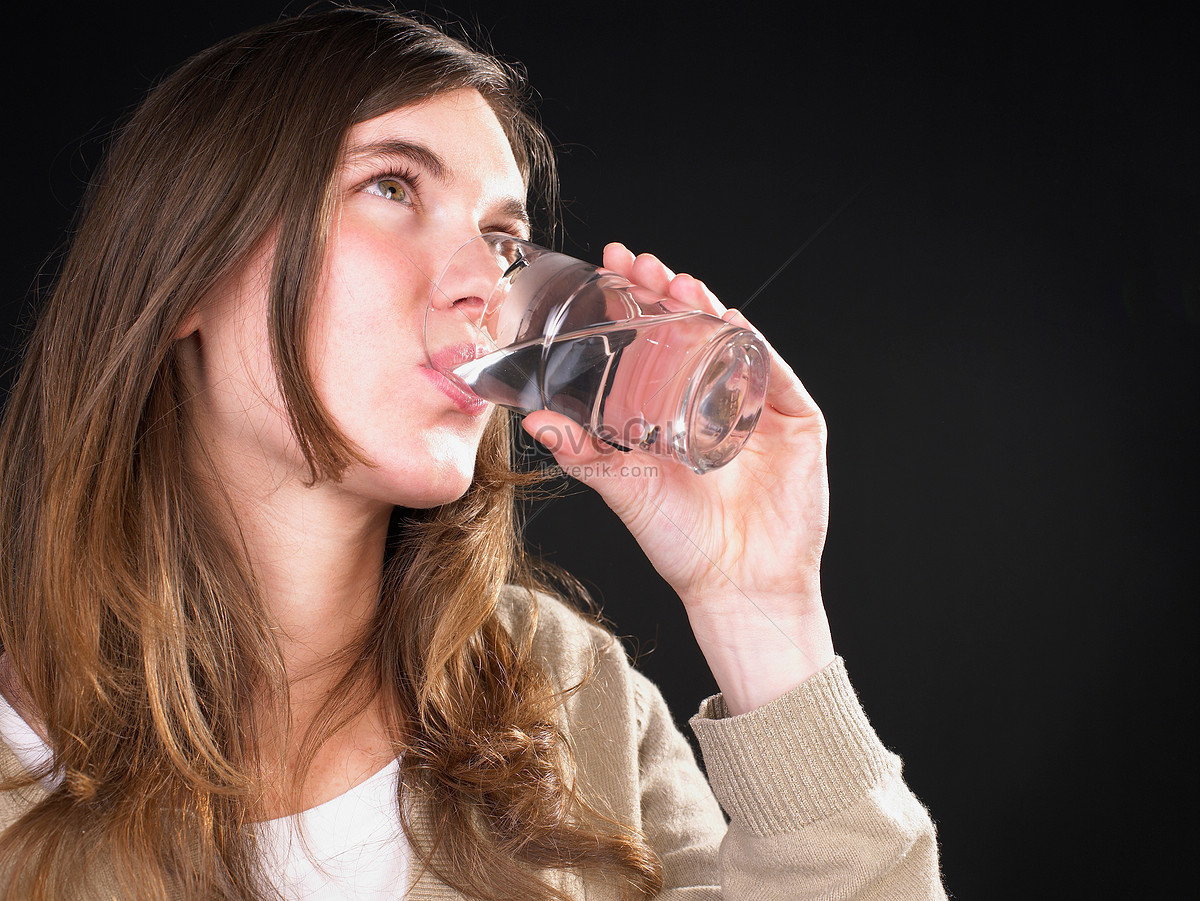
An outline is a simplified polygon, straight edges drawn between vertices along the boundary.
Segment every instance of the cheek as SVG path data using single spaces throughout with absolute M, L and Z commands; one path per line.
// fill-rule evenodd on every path
M 428 281 L 400 247 L 401 237 L 368 224 L 352 225 L 342 224 L 331 238 L 327 256 L 328 262 L 312 315 L 310 331 L 311 364 L 324 400 L 335 403 L 339 392 L 355 393 L 367 389 L 377 395 L 382 391 L 390 394 L 389 386 L 398 378 L 406 381 L 426 360 L 423 336 L 424 309 L 428 291 Z
M 443 397 L 432 389 L 425 367 L 428 361 L 423 340 L 424 311 L 427 297 L 426 279 L 406 255 L 398 250 L 398 236 L 366 224 L 353 228 L 343 223 L 329 248 L 326 271 L 311 314 L 309 359 L 318 396 L 345 435 L 379 465 L 391 470 L 403 464 L 402 449 L 410 450 L 414 459 L 455 459 L 454 468 L 461 467 L 463 435 L 474 430 L 475 424 L 455 423 L 449 435 L 440 435 L 446 423 L 439 422 L 438 407 L 450 408 Z
M 331 239 L 327 254 L 327 263 L 312 321 L 314 336 L 328 346 L 368 346 L 385 339 L 393 342 L 406 331 L 411 331 L 417 323 L 415 315 L 421 293 L 416 269 L 400 249 L 400 238 L 383 230 L 367 226 L 355 228 L 344 227 Z

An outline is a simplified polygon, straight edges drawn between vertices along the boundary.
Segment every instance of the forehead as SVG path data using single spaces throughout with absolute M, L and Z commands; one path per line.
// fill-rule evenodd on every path
M 473 89 L 464 89 L 438 95 L 422 103 L 398 109 L 358 124 L 351 129 L 347 140 L 345 164 L 352 168 L 375 149 L 399 141 L 429 149 L 444 166 L 445 171 L 438 174 L 454 181 L 484 181 L 499 192 L 524 194 L 524 184 L 509 141 L 495 113 L 483 96 Z

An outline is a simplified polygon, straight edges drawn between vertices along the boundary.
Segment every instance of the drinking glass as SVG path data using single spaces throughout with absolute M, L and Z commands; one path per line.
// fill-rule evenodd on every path
M 624 450 L 635 449 L 674 458 L 701 475 L 730 462 L 748 439 L 761 416 L 770 368 L 768 351 L 759 335 L 709 314 L 693 310 L 607 270 L 505 234 L 485 234 L 473 238 L 455 252 L 434 285 L 425 319 L 426 345 L 432 367 L 481 398 L 525 413 L 546 409 L 566 415 L 600 439 Z

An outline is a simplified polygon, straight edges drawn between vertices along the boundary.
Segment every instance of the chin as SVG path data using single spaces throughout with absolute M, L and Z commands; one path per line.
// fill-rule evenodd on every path
M 383 492 L 393 504 L 414 509 L 428 509 L 457 501 L 467 493 L 474 479 L 475 456 L 473 447 L 470 453 L 462 452 L 444 456 L 436 455 L 421 457 L 416 454 L 382 470 L 376 470 L 376 475 L 384 477 Z M 387 477 L 389 471 L 395 474 L 391 479 Z
M 455 502 L 463 497 L 469 489 L 471 484 L 471 479 L 469 478 L 456 485 L 443 484 L 429 485 L 426 490 L 415 493 L 407 493 L 404 500 L 399 501 L 398 505 L 414 509 L 428 509 Z
M 378 438 L 367 444 L 361 444 L 372 464 L 354 464 L 343 477 L 342 488 L 365 499 L 412 509 L 429 509 L 459 500 L 467 493 L 474 479 L 480 438 L 478 434 L 435 429 L 428 429 L 401 445 Z

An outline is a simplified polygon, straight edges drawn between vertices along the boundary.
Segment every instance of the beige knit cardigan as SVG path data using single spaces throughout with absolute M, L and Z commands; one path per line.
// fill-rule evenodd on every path
M 553 682 L 561 688 L 585 681 L 563 704 L 564 727 L 577 756 L 577 775 L 592 799 L 600 799 L 616 819 L 640 830 L 663 861 L 665 884 L 660 901 L 803 901 L 821 899 L 910 901 L 946 898 L 940 879 L 934 828 L 926 811 L 902 781 L 900 759 L 885 749 L 864 716 L 840 659 L 786 695 L 752 713 L 729 717 L 720 695 L 705 701 L 691 723 L 703 753 L 709 781 L 700 772 L 688 743 L 675 726 L 659 691 L 630 665 L 618 641 L 558 601 L 541 595 L 534 606 L 523 592 L 509 592 L 502 605 L 502 616 L 516 635 L 536 624 L 534 647 Z M 581 901 L 616 901 L 619 891 L 573 871 L 552 874 L 554 884 Z M 405 897 L 411 901 L 463 901 L 460 895 L 413 864 Z M 17 792 L 0 793 L 0 831 L 45 795 L 37 785 Z M 120 899 L 126 896 L 110 874 L 97 873 L 86 898 Z M 8 746 L 0 741 L 0 769 L 6 776 L 22 770 Z M 411 799 L 416 834 L 427 834 L 420 796 Z

